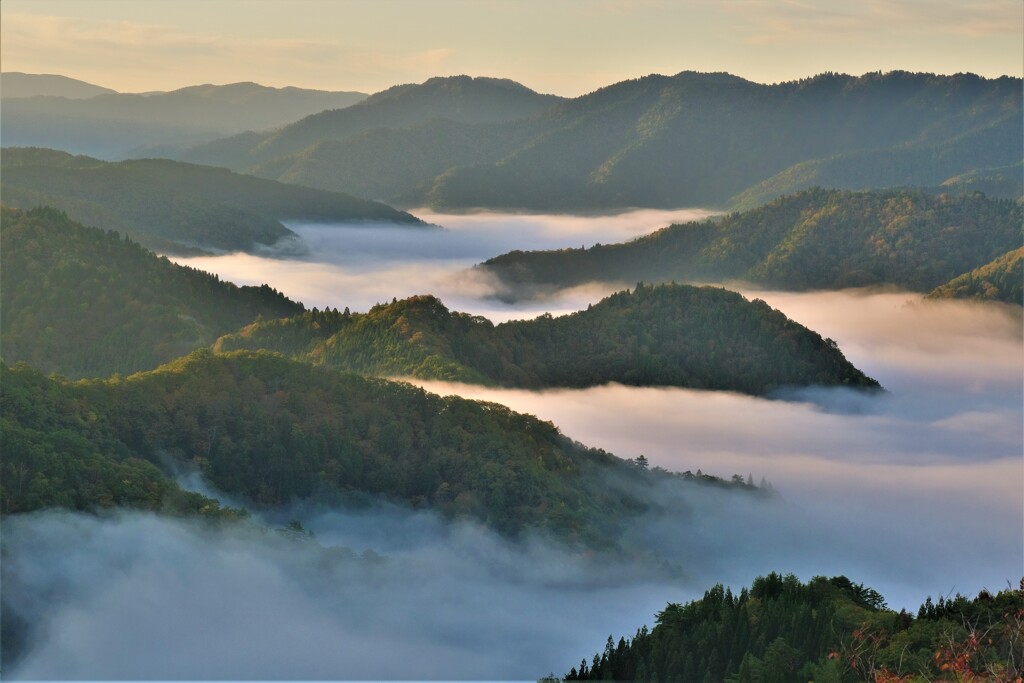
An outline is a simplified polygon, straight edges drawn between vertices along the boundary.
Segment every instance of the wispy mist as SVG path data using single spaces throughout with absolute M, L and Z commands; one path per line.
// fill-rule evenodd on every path
M 285 240 L 276 254 L 272 248 L 258 256 L 240 253 L 216 257 L 174 258 L 176 262 L 213 272 L 237 284 L 259 285 L 266 282 L 310 307 L 346 307 L 363 312 L 378 303 L 423 293 L 438 295 L 450 308 L 485 315 L 497 322 L 513 318 L 533 317 L 543 312 L 564 313 L 585 308 L 587 304 L 622 288 L 621 283 L 587 285 L 560 293 L 545 301 L 510 305 L 491 299 L 497 288 L 487 275 L 471 269 L 473 265 L 512 249 L 552 249 L 621 241 L 676 222 L 701 219 L 713 214 L 700 208 L 674 211 L 641 210 L 606 216 L 569 216 L 486 214 L 449 215 L 419 211 L 413 212 L 428 222 L 444 226 L 442 230 L 383 225 L 332 225 L 289 223 L 289 227 L 299 235 L 300 241 Z
M 1020 309 L 963 302 L 925 302 L 917 295 L 895 292 L 780 293 L 736 285 L 747 297 L 758 297 L 837 343 L 851 361 L 888 388 L 881 396 L 836 389 L 795 389 L 764 399 L 728 393 L 614 386 L 538 392 L 419 381 L 431 391 L 497 401 L 556 423 L 567 436 L 625 457 L 646 456 L 655 466 L 769 480 L 781 494 L 773 499 L 693 485 L 655 491 L 660 509 L 634 521 L 626 537 L 636 560 L 602 560 L 537 537 L 513 544 L 475 525 L 450 523 L 432 514 L 382 506 L 359 510 L 287 509 L 263 517 L 273 527 L 297 515 L 322 544 L 384 554 L 386 562 L 363 560 L 244 527 L 217 531 L 140 514 L 103 518 L 54 513 L 9 519 L 3 528 L 5 608 L 34 624 L 25 655 L 7 675 L 31 678 L 535 678 L 551 671 L 563 673 L 612 634 L 631 633 L 668 602 L 692 599 L 719 580 L 737 587 L 768 571 L 794 572 L 801 576 L 845 574 L 880 590 L 894 607 L 915 608 L 925 596 L 1001 588 L 1024 572 L 1024 466 L 1021 456 L 1024 362 Z M 608 219 L 419 215 L 450 229 L 428 233 L 294 225 L 310 251 L 301 261 L 239 255 L 182 260 L 242 284 L 267 282 L 307 304 L 364 310 L 376 302 L 429 291 L 453 308 L 501 320 L 583 308 L 618 287 L 613 283 L 591 285 L 517 308 L 496 303 L 489 284 L 465 269 L 508 248 L 541 248 L 617 240 L 662 226 L 664 215 Z

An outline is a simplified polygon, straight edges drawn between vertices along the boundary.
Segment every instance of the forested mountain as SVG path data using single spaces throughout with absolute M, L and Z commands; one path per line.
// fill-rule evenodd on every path
M 1006 200 L 992 200 L 976 193 L 969 196 L 936 196 L 914 191 L 851 192 L 816 188 L 787 196 L 753 210 L 706 221 L 672 226 L 627 243 L 543 252 L 512 252 L 484 262 L 481 267 L 504 282 L 508 298 L 529 296 L 532 290 L 564 287 L 588 281 L 744 280 L 791 290 L 836 288 L 888 284 L 924 293 L 1023 244 L 1021 204 Z
M 216 168 L 159 159 L 137 160 L 112 163 L 52 150 L 33 148 L 4 148 L 2 156 L 2 174 L 0 180 L 4 203 L 21 209 L 45 204 L 65 211 L 75 220 L 118 230 L 151 247 L 171 252 L 197 248 L 247 250 L 258 244 L 270 245 L 282 238 L 294 234 L 279 221 L 292 219 L 335 223 L 354 222 L 377 222 L 424 225 L 418 218 L 385 205 L 342 194 L 275 182 Z
M 657 624 L 650 632 L 645 625 L 632 639 L 608 640 L 604 650 L 568 673 L 564 680 L 667 681 L 729 681 L 737 683 L 788 683 L 795 680 L 834 681 L 926 682 L 935 680 L 976 681 L 1016 681 L 1024 671 L 1024 644 L 1021 640 L 1021 615 L 1024 611 L 1024 590 L 1004 590 L 995 595 L 983 589 L 974 600 L 961 595 L 933 603 L 929 596 L 916 615 L 888 610 L 880 593 L 843 577 L 815 577 L 804 585 L 795 576 L 774 574 L 755 579 L 750 589 L 743 588 L 738 595 L 718 584 L 701 598 L 685 605 L 671 604 L 657 614 Z
M 0 390 L 4 430 L 0 509 L 7 514 L 49 506 L 94 509 L 115 505 L 159 508 L 169 488 L 154 466 L 195 467 L 213 487 L 257 506 L 274 506 L 305 498 L 336 503 L 370 495 L 479 520 L 510 536 L 532 529 L 549 531 L 563 540 L 607 548 L 614 545 L 620 525 L 654 505 L 647 495 L 659 481 L 687 487 L 686 481 L 574 443 L 550 424 L 499 405 L 433 395 L 410 385 L 323 370 L 266 352 L 218 354 L 203 350 L 150 372 L 104 380 L 69 381 L 47 377 L 27 366 L 4 367 Z
M 219 141 L 190 150 L 181 156 L 183 160 L 227 166 L 239 170 L 247 170 L 271 160 L 296 154 L 317 143 L 347 140 L 372 129 L 401 129 L 437 120 L 445 120 L 469 125 L 512 121 L 541 112 L 563 99 L 555 96 L 539 94 L 514 81 L 503 79 L 457 76 L 432 78 L 421 84 L 398 85 L 371 96 L 357 105 L 343 110 L 327 111 L 307 117 L 277 131 L 257 136 L 245 136 Z M 402 159 L 394 159 L 394 170 L 401 167 Z M 501 135 L 500 128 L 492 134 Z
M 0 221 L 0 348 L 4 362 L 25 361 L 46 372 L 56 372 L 74 377 L 99 376 L 149 369 L 203 346 L 261 316 L 271 318 L 299 314 L 304 308 L 269 287 L 238 287 L 209 274 L 168 262 L 112 231 L 83 227 L 51 207 L 22 211 L 3 207 Z
M 60 75 L 48 74 L 30 74 L 18 72 L 1 72 L 0 77 L 0 98 L 6 99 L 15 98 L 25 98 L 41 96 L 59 97 L 71 99 L 84 99 L 106 94 L 115 94 L 114 90 L 79 80 Z
M 530 98 L 531 107 L 517 109 L 496 98 L 506 118 L 460 116 L 458 94 L 440 90 L 424 116 L 411 98 L 442 78 L 399 91 L 386 102 L 370 98 L 357 106 L 308 118 L 269 136 L 246 136 L 218 141 L 191 151 L 185 158 L 330 189 L 365 193 L 394 202 L 454 209 L 478 207 L 561 211 L 631 207 L 728 206 L 732 201 L 747 207 L 814 184 L 852 189 L 899 186 L 935 186 L 965 173 L 1019 163 L 1023 123 L 1020 78 L 985 79 L 968 73 L 949 76 L 900 72 L 866 74 L 859 77 L 832 74 L 772 85 L 757 84 L 731 75 L 684 72 L 670 77 L 656 75 L 625 81 L 565 102 Z M 391 131 L 423 125 L 432 117 L 459 123 L 435 129 Z M 449 154 L 433 135 L 459 148 L 459 154 Z
M 274 88 L 251 83 L 191 86 L 172 91 L 136 94 L 115 92 L 104 89 L 88 90 L 81 87 L 74 91 L 38 81 L 43 77 L 20 74 L 5 74 L 0 94 L 3 98 L 2 119 L 5 146 L 32 146 L 56 148 L 76 154 L 86 154 L 106 159 L 173 154 L 186 147 L 249 130 L 271 129 L 321 111 L 346 107 L 361 101 L 367 95 L 357 92 L 333 92 L 290 87 Z M 29 97 L 28 91 L 42 96 Z
M 399 375 L 530 388 L 590 386 L 613 382 L 635 385 L 667 385 L 762 394 L 782 386 L 816 384 L 875 388 L 879 385 L 851 365 L 832 342 L 799 325 L 761 301 L 749 302 L 739 295 L 722 289 L 681 285 L 637 286 L 635 290 L 616 293 L 584 311 L 556 318 L 547 315 L 528 321 L 513 321 L 495 326 L 485 318 L 450 311 L 433 296 L 421 296 L 378 306 L 364 314 L 314 310 L 289 319 L 260 321 L 217 341 L 216 350 L 269 349 L 320 365 L 376 375 Z
M 987 264 L 955 278 L 945 284 L 938 287 L 929 294 L 930 298 L 967 298 L 1002 301 L 1024 306 L 1024 246 L 1005 254 Z

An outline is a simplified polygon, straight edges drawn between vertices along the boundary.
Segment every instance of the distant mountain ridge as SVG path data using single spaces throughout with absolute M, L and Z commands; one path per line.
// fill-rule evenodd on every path
M 629 207 L 728 206 L 749 207 L 812 185 L 854 189 L 900 186 L 937 186 L 958 175 L 1019 163 L 1022 144 L 1021 78 L 986 79 L 970 74 L 947 76 L 896 71 L 855 77 L 830 73 L 775 85 L 761 85 L 731 75 L 688 72 L 623 81 L 573 99 L 546 99 L 506 85 L 497 99 L 492 85 L 471 80 L 469 85 L 441 78 L 380 93 L 349 109 L 306 118 L 271 134 L 227 138 L 188 151 L 181 157 L 327 189 L 351 191 L 407 206 L 423 205 L 454 210 L 477 208 L 548 211 L 603 210 Z M 501 103 L 505 118 L 459 116 L 459 106 L 472 94 L 477 112 L 488 102 Z M 424 99 L 431 107 L 411 106 Z
M 116 94 L 117 91 L 76 79 L 54 74 L 33 74 L 5 71 L 0 74 L 0 98 L 6 99 L 13 98 L 24 98 L 41 96 L 60 97 L 71 99 L 85 99 L 106 94 Z
M 4 202 L 13 207 L 28 209 L 41 204 L 63 209 L 75 220 L 119 230 L 153 248 L 179 253 L 191 249 L 252 250 L 256 244 L 269 245 L 294 234 L 280 222 L 289 219 L 336 223 L 371 222 L 427 226 L 416 217 L 384 205 L 343 194 L 281 183 L 215 168 L 163 159 L 131 160 L 113 163 L 53 150 L 30 148 L 3 148 L 0 181 Z
M 552 95 L 541 95 L 512 80 L 478 77 L 456 76 L 432 78 L 421 84 L 398 85 L 370 96 L 353 107 L 314 114 L 276 131 L 257 136 L 247 136 L 219 141 L 193 149 L 180 156 L 182 160 L 223 165 L 239 170 L 248 169 L 281 157 L 299 153 L 312 145 L 328 142 L 341 142 L 373 129 L 399 129 L 423 124 L 440 119 L 469 125 L 512 121 L 537 114 L 563 99 Z
M 313 113 L 350 106 L 365 98 L 367 94 L 356 92 L 331 92 L 290 87 L 276 88 L 245 82 L 225 85 L 196 85 L 168 92 L 132 93 L 99 92 L 82 95 L 74 99 L 59 95 L 60 89 L 43 90 L 44 97 L 8 97 L 6 85 L 0 92 L 3 96 L 2 120 L 5 146 L 29 146 L 50 147 L 106 159 L 148 156 L 168 156 L 187 146 L 248 130 L 263 130 L 283 125 Z

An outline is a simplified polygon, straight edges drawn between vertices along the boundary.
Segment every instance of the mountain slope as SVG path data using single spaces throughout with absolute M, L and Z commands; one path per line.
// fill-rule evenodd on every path
M 478 168 L 456 169 L 433 188 L 427 202 L 440 207 L 478 206 L 559 209 L 641 206 L 664 207 L 721 204 L 740 191 L 801 161 L 873 149 L 942 146 L 955 138 L 972 135 L 985 144 L 958 146 L 938 181 L 951 175 L 991 164 L 988 157 L 1021 148 L 1007 145 L 1021 129 L 1020 79 L 987 80 L 968 75 L 947 77 L 899 72 L 858 77 L 824 75 L 802 81 L 765 86 L 736 79 L 685 73 L 672 77 L 655 76 L 618 84 L 559 106 L 548 115 L 548 131 L 500 162 Z M 884 186 L 892 183 L 881 173 L 866 180 L 865 186 Z M 998 134 L 986 137 L 980 132 L 1005 121 Z
M 51 147 L 107 159 L 171 154 L 183 147 L 250 130 L 264 130 L 284 125 L 314 113 L 350 106 L 365 98 L 366 94 L 354 92 L 333 92 L 292 88 L 273 88 L 251 83 L 236 83 L 227 85 L 199 85 L 168 92 L 137 94 L 107 92 L 75 99 L 58 96 L 10 99 L 4 86 L 2 116 L 5 145 Z
M 169 263 L 113 232 L 83 227 L 55 209 L 36 209 L 25 212 L 3 207 L 0 221 L 0 351 L 5 362 L 27 361 L 39 369 L 75 377 L 125 374 L 154 367 L 193 350 L 262 316 L 270 318 L 297 314 L 304 309 L 269 287 L 238 287 L 207 273 Z
M 664 385 L 730 390 L 761 394 L 781 386 L 814 384 L 877 387 L 877 383 L 850 365 L 830 340 L 825 340 L 759 301 L 751 302 L 723 289 L 668 285 L 618 293 L 581 312 L 557 318 L 545 315 L 530 321 L 515 321 L 495 326 L 483 318 L 450 312 L 435 297 L 423 296 L 379 306 L 364 314 L 311 311 L 295 318 L 259 322 L 217 341 L 216 350 L 268 349 L 325 366 L 378 375 L 397 375 L 532 388 L 590 386 L 613 382 L 635 385 Z
M 223 165 L 331 189 L 370 191 L 408 206 L 425 204 L 448 209 L 485 208 L 555 211 L 653 207 L 726 205 L 735 200 L 748 207 L 795 189 L 820 184 L 854 188 L 941 184 L 948 177 L 1018 162 L 1023 127 L 1020 78 L 985 79 L 969 74 L 946 76 L 900 72 L 866 74 L 859 77 L 831 74 L 774 85 L 759 85 L 731 75 L 685 72 L 672 76 L 651 76 L 618 83 L 572 100 L 542 101 L 530 96 L 531 109 L 506 106 L 507 118 L 460 115 L 461 93 L 434 79 L 421 86 L 401 86 L 342 111 L 314 116 L 269 135 L 222 140 L 190 152 L 187 159 Z M 457 123 L 441 132 L 455 141 L 483 134 L 472 126 L 489 120 L 485 135 L 508 144 L 476 145 L 471 154 L 449 155 L 435 149 L 429 137 L 393 131 L 427 123 L 433 117 Z M 364 167 L 369 178 L 349 187 L 331 176 L 340 166 L 351 179 Z M 360 140 L 356 148 L 324 143 L 345 141 L 375 128 L 374 136 Z M 420 159 L 417 173 L 403 173 L 405 158 Z M 477 92 L 480 101 L 506 102 L 493 92 Z
M 249 169 L 277 158 L 298 153 L 314 144 L 329 141 L 344 141 L 366 131 L 380 128 L 399 129 L 422 124 L 437 119 L 473 124 L 513 121 L 538 113 L 562 100 L 558 97 L 539 94 L 513 81 L 502 79 L 457 76 L 430 79 L 422 84 L 399 85 L 371 96 L 357 105 L 343 110 L 327 111 L 310 116 L 269 134 L 222 141 L 190 150 L 181 156 L 183 160 L 221 165 L 240 170 Z
M 110 163 L 50 150 L 31 148 L 4 148 L 2 159 L 2 187 L 5 204 L 23 208 L 46 204 L 67 211 L 72 218 L 115 228 L 155 248 L 205 247 L 226 250 L 251 249 L 254 243 L 269 245 L 292 233 L 279 222 L 291 219 L 334 223 L 353 222 L 378 222 L 423 225 L 416 217 L 381 204 L 345 195 L 236 174 L 227 170 L 167 160 L 150 159 Z
M 968 298 L 1001 301 L 1024 306 L 1024 246 L 1005 254 L 989 263 L 954 278 L 947 283 L 938 287 L 929 294 L 929 298 Z
M 264 352 L 215 355 L 203 350 L 150 372 L 129 377 L 75 382 L 48 379 L 29 367 L 3 368 L 2 397 L 6 448 L 8 429 L 16 429 L 24 448 L 5 452 L 0 490 L 0 509 L 15 513 L 39 507 L 40 501 L 61 504 L 60 493 L 81 485 L 69 480 L 64 460 L 78 452 L 106 453 L 147 472 L 155 465 L 198 468 L 211 486 L 258 506 L 279 506 L 302 498 L 330 502 L 377 495 L 408 505 L 430 507 L 446 515 L 474 518 L 512 536 L 532 529 L 550 532 L 562 540 L 600 547 L 614 546 L 620 522 L 652 505 L 638 496 L 661 480 L 686 487 L 684 480 L 634 466 L 599 450 L 588 449 L 562 436 L 553 425 L 498 405 L 430 394 L 409 385 L 327 371 Z M 47 460 L 36 446 L 43 433 L 33 425 L 60 425 L 63 440 L 76 448 Z
M 18 72 L 2 72 L 0 76 L 0 98 L 5 99 L 39 97 L 59 97 L 71 99 L 85 99 L 106 94 L 117 94 L 114 90 L 64 76 L 51 74 L 30 74 Z M 4 102 L 4 108 L 9 103 Z
M 533 292 L 592 281 L 745 280 L 788 289 L 833 288 L 887 284 L 924 292 L 1022 245 L 1022 205 L 1004 200 L 991 200 L 979 195 L 952 197 L 905 191 L 854 192 L 814 189 L 787 196 L 748 212 L 731 214 L 716 221 L 671 226 L 628 243 L 544 252 L 512 252 L 489 260 L 479 267 L 502 282 L 507 298 L 530 296 Z

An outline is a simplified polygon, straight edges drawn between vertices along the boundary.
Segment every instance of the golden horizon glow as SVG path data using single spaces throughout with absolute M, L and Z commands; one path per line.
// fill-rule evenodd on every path
M 703 0 L 491 1 L 445 0 L 295 0 L 285 3 L 268 0 L 194 0 L 130 2 L 123 0 L 5 0 L 0 7 L 0 62 L 4 71 L 60 74 L 124 92 L 167 90 L 204 83 L 258 82 L 264 85 L 375 92 L 399 83 L 420 82 L 430 77 L 461 74 L 510 78 L 539 91 L 574 97 L 615 82 L 652 73 L 673 74 L 684 70 L 728 72 L 761 83 L 787 81 L 830 71 L 854 74 L 896 70 L 954 73 L 970 71 L 986 77 L 1020 76 L 1024 41 L 1024 4 L 1014 0 L 986 0 L 969 4 L 950 0 L 918 0 L 808 3 L 795 0 Z

